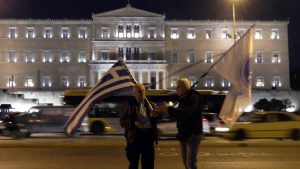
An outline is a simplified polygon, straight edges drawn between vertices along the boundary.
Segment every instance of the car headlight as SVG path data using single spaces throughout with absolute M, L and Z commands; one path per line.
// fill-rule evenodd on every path
M 217 127 L 216 126 L 215 131 L 220 132 L 228 132 L 229 130 L 229 128 L 227 127 Z

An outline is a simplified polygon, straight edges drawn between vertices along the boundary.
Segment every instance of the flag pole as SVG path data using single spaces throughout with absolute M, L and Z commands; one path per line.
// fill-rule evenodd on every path
M 135 78 L 130 71 L 126 64 L 123 64 L 126 69 L 124 70 L 128 71 L 129 76 L 133 79 L 135 84 L 137 84 L 137 82 Z M 149 106 L 152 112 L 154 109 L 152 105 L 151 105 L 147 97 L 145 97 L 145 100 Z M 125 63 L 122 57 L 119 57 L 119 60 L 124 63 Z

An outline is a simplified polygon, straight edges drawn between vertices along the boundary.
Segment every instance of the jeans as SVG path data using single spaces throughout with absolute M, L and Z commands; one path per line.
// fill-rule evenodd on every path
M 197 169 L 197 154 L 200 146 L 202 135 L 200 134 L 192 134 L 192 135 L 188 137 L 188 139 L 184 141 L 180 141 L 181 150 L 182 158 L 185 168 L 186 169 Z

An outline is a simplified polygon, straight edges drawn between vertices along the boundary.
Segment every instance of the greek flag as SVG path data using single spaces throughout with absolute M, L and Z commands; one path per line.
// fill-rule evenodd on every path
M 83 100 L 72 113 L 65 125 L 65 128 L 68 134 L 74 133 L 80 126 L 85 116 L 93 106 L 94 105 L 96 101 L 100 101 L 111 96 L 122 93 L 127 93 L 131 91 L 135 83 L 136 83 L 135 80 L 128 69 L 126 65 L 122 59 L 121 59 L 113 65 L 93 88 L 89 91 L 87 95 Z
M 252 56 L 253 52 L 253 38 L 252 31 L 253 25 L 220 59 L 223 59 L 215 65 L 214 70 L 219 74 L 229 81 L 231 85 L 229 92 L 226 97 L 221 110 L 220 115 L 221 119 L 229 126 L 231 127 L 251 101 L 251 81 L 250 60 Z

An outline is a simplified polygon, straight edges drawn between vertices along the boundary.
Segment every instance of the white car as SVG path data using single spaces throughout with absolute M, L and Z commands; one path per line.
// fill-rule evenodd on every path
M 176 125 L 176 121 L 168 119 L 164 119 L 163 121 L 158 123 L 157 125 L 159 136 L 160 137 L 175 137 L 177 135 L 178 131 Z M 203 118 L 202 120 L 203 126 L 203 134 L 205 135 L 209 135 L 210 133 L 210 128 L 209 123 L 207 119 Z

